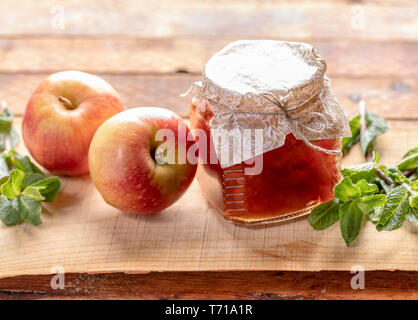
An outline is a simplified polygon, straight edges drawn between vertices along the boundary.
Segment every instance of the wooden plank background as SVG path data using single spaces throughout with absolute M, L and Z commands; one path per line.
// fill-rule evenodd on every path
M 77 69 L 101 75 L 117 89 L 127 107 L 146 106 L 168 107 L 187 118 L 187 99 L 178 96 L 194 81 L 198 80 L 205 62 L 215 52 L 231 41 L 239 39 L 278 39 L 310 42 L 315 45 L 328 62 L 328 74 L 332 79 L 332 87 L 338 99 L 350 115 L 356 114 L 358 97 L 366 97 L 368 109 L 388 118 L 393 136 L 402 140 L 403 146 L 417 144 L 418 113 L 417 101 L 418 41 L 418 3 L 414 0 L 387 1 L 301 0 L 292 1 L 274 0 L 259 1 L 243 0 L 219 1 L 202 0 L 128 1 L 70 0 L 62 1 L 6 0 L 0 2 L 0 100 L 5 99 L 18 117 L 22 115 L 29 96 L 41 80 L 49 74 L 60 70 Z M 16 298 L 11 292 L 29 292 L 43 289 L 45 278 L 31 278 L 18 280 L 0 280 L 0 297 Z M 406 297 L 401 292 L 413 292 L 412 297 L 416 297 L 417 283 L 407 284 L 407 279 L 417 275 L 398 273 L 398 282 L 387 280 L 390 286 L 378 294 L 375 285 L 370 293 L 375 297 Z M 310 290 L 308 285 L 292 292 L 290 282 L 283 281 L 282 285 L 268 287 L 273 298 L 286 298 L 280 292 L 302 297 L 320 297 L 317 291 Z M 127 280 L 122 276 L 112 276 L 105 281 L 97 280 L 105 289 L 94 287 L 95 297 L 123 297 L 123 291 L 104 285 L 120 281 L 122 287 Z M 240 287 L 252 278 L 251 273 L 225 273 L 221 277 L 231 280 L 227 297 L 239 297 L 239 291 L 232 286 Z M 336 274 L 306 275 L 288 273 L 286 277 L 294 280 L 309 277 L 326 286 L 329 277 L 331 291 L 339 286 Z M 396 159 L 401 151 L 396 143 L 388 147 L 381 142 L 378 146 L 384 159 Z M 266 273 L 259 277 L 267 281 L 252 282 L 246 293 L 267 292 L 261 289 L 274 274 Z M 182 286 L 177 297 L 206 297 L 190 284 Z M 328 295 L 323 298 L 359 297 L 351 291 L 345 290 L 342 294 Z M 193 281 L 204 282 L 211 277 L 204 273 L 189 275 Z M 164 282 L 160 276 L 146 276 L 143 284 Z M 57 13 L 63 13 L 64 29 L 56 28 Z M 359 161 L 355 149 L 345 163 Z M 375 279 L 396 277 L 396 273 L 388 275 L 374 274 Z M 221 292 L 208 286 L 215 296 L 224 297 Z M 80 289 L 94 286 L 81 281 Z M 182 274 L 178 283 L 184 283 L 188 274 Z M 77 295 L 70 290 L 67 297 Z M 162 293 L 153 297 L 165 297 Z
M 34 276 L 24 276 L 0 279 L 0 299 L 141 299 L 214 299 L 236 299 L 295 300 L 312 299 L 318 300 L 331 299 L 354 299 L 358 300 L 379 299 L 391 299 L 416 300 L 418 296 L 417 290 L 418 278 L 415 272 L 396 271 L 377 271 L 365 273 L 365 289 L 353 290 L 350 285 L 352 274 L 332 271 L 314 272 L 294 272 L 267 271 L 262 272 L 165 272 L 144 274 L 140 275 L 136 274 L 65 274 L 65 281 L 67 285 L 64 290 L 53 290 L 50 285 L 51 275 Z

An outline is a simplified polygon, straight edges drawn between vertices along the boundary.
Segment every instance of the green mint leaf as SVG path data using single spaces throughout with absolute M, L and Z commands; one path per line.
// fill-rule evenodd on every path
M 361 195 L 371 195 L 377 193 L 379 190 L 378 186 L 375 184 L 370 184 L 364 179 L 362 179 L 355 183 L 355 186 L 359 188 L 361 192 Z
M 376 195 L 371 195 L 362 197 L 358 199 L 359 203 L 360 205 L 360 203 L 369 207 L 380 207 L 385 205 L 387 200 L 387 196 L 384 194 L 374 194 Z
M 370 182 L 377 177 L 377 173 L 374 162 L 368 162 L 360 165 L 350 167 L 346 168 L 341 171 L 343 176 L 351 179 L 353 183 L 356 183 L 362 179 L 367 180 L 365 181 Z
M 10 137 L 9 135 L 10 143 L 11 147 L 14 148 L 18 145 L 20 141 L 20 137 L 18 133 L 15 129 L 12 128 L 10 132 Z
M 0 219 L 3 223 L 4 225 L 8 226 L 12 226 L 17 224 L 20 220 L 20 216 L 18 208 L 17 198 L 13 199 L 10 200 L 3 195 L 0 195 Z
M 53 201 L 55 199 L 59 192 L 61 187 L 61 183 L 59 179 L 56 177 L 50 177 L 43 179 L 36 182 L 30 185 L 32 187 L 42 188 L 40 191 L 43 197 L 45 198 L 44 201 L 49 202 Z
M 10 176 L 6 182 L 2 185 L 0 189 L 2 194 L 7 197 L 7 198 L 12 199 L 20 195 L 22 188 L 22 182 L 24 178 L 24 172 L 20 170 L 16 169 L 10 173 Z
M 386 194 L 388 194 L 397 186 L 393 184 L 389 184 L 384 180 L 379 177 L 379 178 L 376 179 L 377 183 L 379 183 L 382 188 Z
M 413 210 L 418 211 L 418 194 L 414 194 L 409 197 L 409 203 L 411 207 Z
M 378 231 L 386 230 L 387 231 L 391 231 L 397 229 L 401 227 L 407 215 L 411 210 L 409 203 L 409 194 L 405 187 L 401 186 L 398 186 L 390 192 L 387 196 L 387 201 L 383 209 L 382 215 L 376 227 Z
M 10 174 L 10 170 L 7 164 L 7 162 L 5 158 L 1 156 L 0 157 L 0 182 L 1 182 L 6 178 L 8 178 Z
M 418 180 L 418 168 L 416 171 L 411 174 L 408 178 L 411 182 L 412 181 Z
M 359 165 L 352 166 L 344 169 L 342 170 L 345 171 L 348 173 L 361 172 L 365 171 L 369 171 L 375 169 L 375 163 L 373 162 L 366 162 Z
M 379 222 L 381 218 L 383 211 L 383 206 L 379 207 L 375 207 L 371 209 L 374 209 L 368 213 L 367 216 L 371 222 L 375 223 L 375 224 Z M 370 208 L 369 206 L 368 208 Z M 360 208 L 360 205 L 359 206 Z
M 411 182 L 412 195 L 409 196 L 409 202 L 411 209 L 411 210 L 407 215 L 406 217 L 409 221 L 414 222 L 418 222 L 418 193 L 416 192 L 418 188 L 418 182 L 416 181 L 412 183 Z
M 412 209 L 408 214 L 407 213 L 406 219 L 411 222 L 418 222 L 418 211 Z
M 18 206 L 21 218 L 25 221 L 30 223 L 36 226 L 42 224 L 41 218 L 40 217 L 42 209 L 41 206 L 40 202 L 26 196 L 22 196 L 18 198 Z
M 22 194 L 37 201 L 42 201 L 46 199 L 44 198 L 46 197 L 42 196 L 42 190 L 46 188 L 45 187 L 41 187 L 29 186 L 25 188 Z
M 4 151 L 6 148 L 6 143 L 8 135 L 8 134 L 4 132 L 0 132 L 0 151 Z
M 388 130 L 388 127 L 385 119 L 371 112 L 367 112 L 366 115 L 367 127 L 363 135 L 360 139 L 360 143 L 362 154 L 365 155 L 373 146 L 375 139 L 380 135 L 384 133 Z
M 357 237 L 360 231 L 361 225 L 363 218 L 363 213 L 358 207 L 355 202 L 348 202 L 341 204 L 339 208 L 340 226 L 342 236 L 347 246 L 349 246 Z
M 360 115 L 359 115 L 355 117 L 351 119 L 350 118 L 349 124 L 351 131 L 352 135 L 351 137 L 347 137 L 342 139 L 342 151 L 344 155 L 350 150 L 353 145 L 357 143 L 360 139 Z
M 312 210 L 308 218 L 308 221 L 312 227 L 316 230 L 322 230 L 327 228 L 332 225 L 339 220 L 339 201 L 337 199 L 321 204 Z
M 378 216 L 380 221 L 381 209 L 384 205 L 385 205 L 387 200 L 387 196 L 384 194 L 373 194 L 375 195 L 370 195 L 361 197 L 356 200 L 356 203 L 358 207 L 364 214 L 368 216 L 371 221 L 378 222 L 377 219 Z M 378 210 L 375 209 L 378 208 Z
M 402 158 L 402 159 L 406 158 L 411 155 L 414 154 L 418 153 L 418 148 L 416 148 L 409 150 Z
M 356 186 L 354 186 L 350 178 L 346 177 L 341 181 L 341 182 L 334 187 L 334 196 L 341 201 L 344 202 L 354 198 L 356 198 L 361 196 L 361 190 Z
M 397 165 L 396 167 L 400 170 L 403 171 L 416 168 L 418 167 L 418 148 L 414 148 L 406 153 L 402 159 Z
M 372 153 L 372 163 L 373 161 L 376 165 L 378 163 L 380 158 L 380 154 L 378 152 L 374 151 Z
M 0 115 L 0 132 L 3 132 L 9 134 L 11 130 L 13 118 L 13 116 L 7 107 L 3 104 L 2 105 L 2 112 Z
M 364 214 L 370 218 L 370 217 L 375 215 L 375 208 L 368 205 L 359 201 L 356 201 L 356 204 L 358 207 L 362 212 Z
M 10 143 L 10 147 L 12 148 L 15 148 L 18 144 L 20 140 L 19 133 L 18 135 L 17 131 L 12 128 L 10 132 L 11 133 L 1 132 L 0 130 L 0 149 L 1 151 L 5 151 L 7 146 L 7 141 L 11 142 Z
M 33 184 L 38 181 L 42 180 L 46 178 L 44 174 L 37 173 L 25 172 L 25 176 L 23 181 L 22 184 L 22 189 L 23 189 L 32 184 Z
M 28 172 L 43 173 L 30 159 L 28 156 L 23 156 L 17 153 L 15 150 L 11 149 L 8 154 L 7 156 L 7 160 L 8 160 L 10 166 L 16 169 L 19 169 L 25 172 Z
M 401 171 L 397 168 L 390 168 L 384 170 L 385 175 L 391 178 L 395 184 L 398 184 L 405 183 L 409 185 L 410 183 L 409 179 L 404 176 Z
M 19 169 L 25 172 L 35 172 L 33 168 L 32 164 L 29 157 L 27 156 L 22 156 L 16 153 L 13 157 L 12 164 L 14 168 Z

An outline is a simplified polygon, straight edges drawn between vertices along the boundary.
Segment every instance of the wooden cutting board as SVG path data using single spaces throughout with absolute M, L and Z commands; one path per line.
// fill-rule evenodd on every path
M 204 199 L 196 181 L 178 202 L 156 216 L 137 216 L 123 213 L 107 205 L 96 190 L 88 175 L 80 178 L 62 178 L 63 189 L 55 202 L 44 205 L 43 224 L 37 227 L 27 224 L 10 227 L 0 226 L 0 277 L 35 274 L 48 274 L 63 266 L 65 273 L 89 273 L 112 272 L 140 273 L 154 271 L 284 270 L 305 271 L 330 270 L 349 270 L 358 264 L 368 270 L 418 270 L 418 226 L 408 222 L 401 229 L 391 232 L 377 232 L 373 224 L 366 222 L 357 241 L 347 248 L 341 237 L 338 223 L 327 230 L 319 232 L 312 229 L 305 219 L 285 224 L 266 227 L 249 228 L 235 225 L 223 219 Z M 389 121 L 390 130 L 378 140 L 376 147 L 381 154 L 381 162 L 388 165 L 394 165 L 407 150 L 418 145 L 418 130 L 414 121 Z M 344 160 L 344 166 L 360 163 L 363 159 L 357 147 Z

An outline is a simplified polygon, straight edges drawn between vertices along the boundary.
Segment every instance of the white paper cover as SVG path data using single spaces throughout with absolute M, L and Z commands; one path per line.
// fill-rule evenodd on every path
M 267 40 L 244 40 L 231 43 L 211 58 L 206 64 L 202 81 L 194 83 L 186 94 L 194 98 L 209 102 L 214 115 L 210 123 L 212 138 L 227 133 L 237 139 L 245 137 L 243 143 L 235 145 L 214 138 L 215 148 L 222 167 L 227 167 L 282 146 L 288 133 L 293 133 L 295 137 L 306 142 L 316 140 L 345 137 L 351 134 L 346 115 L 330 90 L 330 80 L 325 76 L 326 62 L 311 45 L 303 43 Z M 261 146 L 255 142 L 255 128 L 263 131 Z M 251 136 L 243 133 L 246 129 L 251 129 Z M 280 102 L 280 106 L 272 102 L 273 99 Z

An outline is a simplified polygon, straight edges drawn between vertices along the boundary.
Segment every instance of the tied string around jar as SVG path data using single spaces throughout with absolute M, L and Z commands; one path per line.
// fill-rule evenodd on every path
M 316 112 L 310 112 L 309 114 L 298 116 L 292 116 L 285 106 L 283 102 L 273 95 L 268 93 L 259 95 L 280 108 L 289 124 L 291 130 L 294 135 L 300 138 L 311 148 L 318 151 L 321 151 L 328 154 L 342 154 L 341 150 L 337 149 L 333 150 L 326 149 L 313 144 L 309 141 L 300 129 L 299 125 L 300 126 L 309 131 L 319 134 L 323 133 L 327 129 L 328 125 L 327 119 L 322 113 Z M 323 126 L 319 129 L 312 128 L 305 124 L 298 122 L 298 120 L 312 118 L 312 116 L 318 116 Z M 257 112 L 251 111 L 233 110 L 232 113 L 246 113 L 268 115 L 277 115 L 277 112 Z M 304 105 L 312 99 L 310 99 L 292 110 L 292 111 L 296 110 Z M 229 114 L 227 112 L 220 114 Z
M 328 125 L 327 119 L 322 113 L 316 112 L 310 112 L 309 114 L 298 116 L 291 116 L 284 104 L 277 98 L 274 95 L 266 93 L 268 94 L 261 94 L 262 97 L 268 100 L 272 103 L 279 107 L 282 111 L 291 128 L 293 134 L 300 138 L 310 147 L 315 150 L 323 152 L 329 154 L 341 154 L 341 150 L 331 150 L 320 147 L 311 143 L 304 135 L 299 128 L 299 125 L 308 130 L 319 134 L 323 133 L 327 129 Z M 322 123 L 322 129 L 317 129 L 309 127 L 309 126 L 299 122 L 297 120 L 303 119 L 312 118 L 312 116 L 317 116 L 321 119 Z

